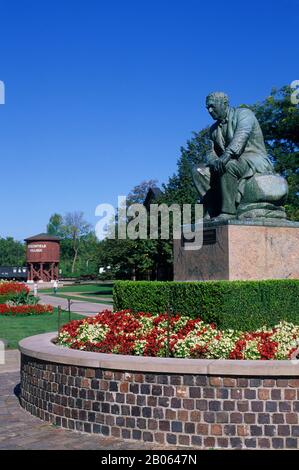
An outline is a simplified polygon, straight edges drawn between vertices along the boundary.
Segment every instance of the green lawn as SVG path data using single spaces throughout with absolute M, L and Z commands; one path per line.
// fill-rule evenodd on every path
M 44 314 L 39 316 L 37 315 L 20 317 L 0 316 L 0 338 L 8 340 L 8 349 L 16 349 L 20 340 L 26 337 L 39 334 L 58 330 L 58 318 L 57 309 L 55 309 L 53 314 Z M 69 320 L 68 312 L 62 311 L 61 318 L 61 326 Z M 84 316 L 72 313 L 71 316 L 71 320 L 85 318 Z
M 59 288 L 57 292 L 57 296 L 60 297 L 70 299 L 75 301 L 76 300 L 86 301 L 94 303 L 101 303 L 109 305 L 112 305 L 112 298 L 113 284 L 106 284 L 98 283 L 96 284 L 92 284 L 74 285 L 66 286 Z M 53 294 L 53 289 L 40 289 L 38 292 L 48 294 Z M 80 293 L 80 296 L 75 296 L 71 293 Z
M 85 295 L 112 296 L 113 284 L 105 284 L 100 283 L 96 284 L 86 284 L 80 285 L 82 284 L 60 287 L 57 292 L 68 293 L 75 292 L 79 292 Z M 53 289 L 40 289 L 39 292 L 44 293 L 48 293 L 53 292 Z

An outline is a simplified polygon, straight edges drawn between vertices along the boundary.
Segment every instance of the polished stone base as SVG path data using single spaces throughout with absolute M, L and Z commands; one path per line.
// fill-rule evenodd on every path
M 299 279 L 299 223 L 280 220 L 262 219 L 249 219 L 247 220 L 231 220 L 223 222 L 210 222 L 204 223 L 203 236 L 203 245 L 201 249 L 194 251 L 189 251 L 184 248 L 185 244 L 184 239 L 174 241 L 174 280 L 181 281 L 210 280 L 252 280 L 275 279 Z

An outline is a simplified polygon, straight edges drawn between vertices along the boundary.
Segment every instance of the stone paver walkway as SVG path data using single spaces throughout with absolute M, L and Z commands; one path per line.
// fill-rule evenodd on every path
M 112 306 L 104 304 L 90 302 L 77 300 L 71 300 L 71 310 L 72 312 L 87 316 L 93 316 L 101 311 L 106 310 L 112 310 Z M 40 301 L 44 304 L 49 304 L 55 307 L 61 306 L 62 310 L 68 310 L 68 299 L 62 298 L 57 295 L 57 297 L 52 296 L 44 294 L 39 294 Z
M 20 352 L 17 350 L 5 350 L 5 363 L 3 364 L 0 363 L 0 375 L 1 373 L 14 372 L 18 372 L 20 369 Z M 0 382 L 1 380 L 1 374 L 0 376 Z
M 120 439 L 103 437 L 99 435 L 91 435 L 58 428 L 37 418 L 32 416 L 21 407 L 17 396 L 19 392 L 19 372 L 11 372 L 9 373 L 0 373 L 0 450 L 25 450 L 29 449 L 56 450 L 61 450 L 65 449 L 72 450 L 148 450 L 162 450 L 166 447 L 139 442 L 125 441 Z M 167 449 L 179 449 L 179 447 L 174 447 L 168 446 Z
M 82 292 L 63 292 L 63 295 L 73 296 L 81 298 L 78 300 L 82 300 L 87 301 L 91 299 L 98 301 L 99 304 L 99 296 L 95 295 L 87 294 L 83 295 L 85 294 Z M 111 296 L 106 296 L 108 297 L 101 296 L 101 300 L 105 301 L 109 301 L 112 302 L 113 300 Z M 57 295 L 59 296 L 59 292 Z

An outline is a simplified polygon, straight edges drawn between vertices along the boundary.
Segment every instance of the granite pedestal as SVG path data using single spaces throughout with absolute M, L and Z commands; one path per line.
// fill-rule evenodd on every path
M 231 220 L 220 222 L 207 222 L 203 224 L 203 245 L 201 249 L 194 251 L 185 250 L 185 242 L 184 238 L 174 241 L 174 280 L 180 281 L 213 280 L 254 280 L 277 279 L 299 279 L 299 223 L 282 220 L 261 219 Z

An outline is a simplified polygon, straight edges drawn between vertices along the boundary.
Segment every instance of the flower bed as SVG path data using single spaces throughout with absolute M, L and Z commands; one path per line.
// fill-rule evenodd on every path
M 30 289 L 23 283 L 11 281 L 0 281 L 0 304 L 2 304 L 6 303 L 10 301 L 14 301 L 20 299 L 25 299 L 30 296 Z
M 5 316 L 3 315 L 12 316 L 22 316 L 35 315 L 39 315 L 47 313 L 53 313 L 53 307 L 50 305 L 24 305 L 12 306 L 5 304 L 0 304 L 0 315 Z
M 245 332 L 233 330 L 218 330 L 214 324 L 208 324 L 199 319 L 192 319 L 178 315 L 172 316 L 169 320 L 166 314 L 154 315 L 142 312 L 134 314 L 128 310 L 112 313 L 108 310 L 100 313 L 94 317 L 73 321 L 65 325 L 60 331 L 57 343 L 75 349 L 104 353 L 124 354 L 160 357 L 167 356 L 181 358 L 230 359 L 253 359 L 257 360 L 284 359 L 290 359 L 293 353 L 297 350 L 299 342 L 299 326 L 285 322 L 281 322 L 275 327 L 271 329 L 263 328 L 253 332 Z
M 21 293 L 25 292 L 29 295 L 30 289 L 23 283 L 11 281 L 1 281 L 0 284 L 0 295 L 18 294 Z
M 11 281 L 0 281 L 0 316 L 14 316 L 39 315 L 47 313 L 53 313 L 53 307 L 49 305 L 38 305 L 38 298 L 37 298 L 30 294 L 30 289 L 23 283 Z

